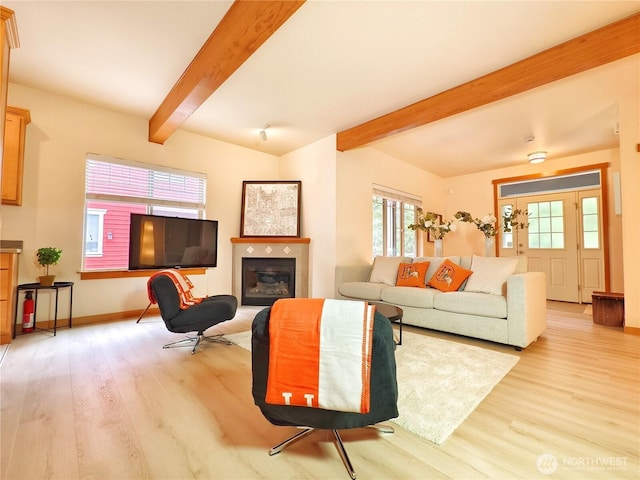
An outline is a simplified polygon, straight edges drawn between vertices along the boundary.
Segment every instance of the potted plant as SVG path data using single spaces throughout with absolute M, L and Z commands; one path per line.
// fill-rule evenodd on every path
M 38 264 L 45 268 L 46 275 L 38 277 L 42 286 L 50 286 L 54 284 L 55 275 L 49 275 L 49 265 L 56 265 L 59 261 L 62 254 L 62 250 L 55 247 L 42 247 L 37 250 L 36 256 Z

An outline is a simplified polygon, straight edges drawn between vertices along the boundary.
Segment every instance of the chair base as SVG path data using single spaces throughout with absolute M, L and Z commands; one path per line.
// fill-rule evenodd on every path
M 298 427 L 303 429 L 302 430 L 269 450 L 269 455 L 272 456 L 279 453 L 289 446 L 307 436 L 317 429 L 309 427 Z M 338 430 L 332 429 L 335 439 L 335 443 L 342 461 L 351 479 L 356 480 L 356 475 Z M 393 427 L 383 424 L 376 424 L 365 427 L 368 428 L 372 428 L 382 433 L 394 433 Z
M 232 345 L 233 343 L 222 336 L 224 335 L 208 336 L 204 336 L 204 334 L 200 332 L 197 336 L 188 336 L 184 339 L 164 345 L 163 348 L 174 348 L 185 347 L 189 346 L 193 344 L 192 355 L 195 354 L 197 348 L 203 340 L 208 341 L 214 343 L 221 343 L 227 345 Z

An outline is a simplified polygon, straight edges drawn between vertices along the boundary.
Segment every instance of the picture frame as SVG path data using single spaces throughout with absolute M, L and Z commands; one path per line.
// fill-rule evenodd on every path
M 240 237 L 283 237 L 300 238 L 300 230 L 301 181 L 243 181 L 242 196 L 241 223 Z
M 427 230 L 427 241 L 430 242 L 434 242 L 435 238 L 430 230 Z M 437 224 L 439 225 L 442 221 L 442 215 L 440 214 L 435 214 L 437 218 Z

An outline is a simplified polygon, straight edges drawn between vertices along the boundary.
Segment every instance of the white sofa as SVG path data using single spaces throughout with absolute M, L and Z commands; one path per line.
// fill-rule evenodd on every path
M 537 339 L 546 330 L 546 284 L 544 274 L 540 272 L 527 272 L 527 257 L 464 257 L 454 256 L 446 258 L 466 269 L 473 271 L 476 263 L 476 270 L 457 291 L 445 292 L 429 287 L 424 288 L 397 286 L 392 278 L 393 266 L 402 263 L 430 262 L 424 281 L 429 281 L 445 258 L 434 257 L 376 257 L 374 265 L 358 266 L 336 266 L 336 298 L 347 298 L 389 303 L 403 308 L 403 323 L 411 325 L 472 337 L 524 348 Z M 481 280 L 495 284 L 483 289 Z M 379 265 L 385 265 L 387 279 L 381 272 Z M 464 290 L 473 283 L 474 291 Z M 375 272 L 375 281 L 369 281 Z M 495 290 L 497 283 L 499 290 Z

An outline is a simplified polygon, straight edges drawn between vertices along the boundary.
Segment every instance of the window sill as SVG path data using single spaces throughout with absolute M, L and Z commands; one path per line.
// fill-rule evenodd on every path
M 127 270 L 117 271 L 113 270 L 105 271 L 99 271 L 79 272 L 81 280 L 105 279 L 120 278 L 148 277 L 162 269 L 153 269 L 151 270 Z M 186 268 L 179 271 L 187 275 L 202 275 L 206 273 L 206 268 Z

